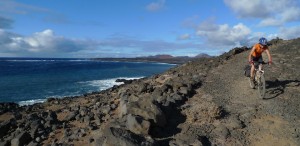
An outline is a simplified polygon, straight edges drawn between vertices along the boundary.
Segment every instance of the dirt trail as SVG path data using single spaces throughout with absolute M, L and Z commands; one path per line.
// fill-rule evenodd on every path
M 291 145 L 299 145 L 300 120 L 298 107 L 293 105 L 299 104 L 299 80 L 288 80 L 294 76 L 283 75 L 289 73 L 287 69 L 286 72 L 282 73 L 282 65 L 279 63 L 282 58 L 286 61 L 290 60 L 289 56 L 281 56 L 281 58 L 275 58 L 280 55 L 275 50 L 273 62 L 277 64 L 265 68 L 267 84 L 267 94 L 265 100 L 258 98 L 258 91 L 255 89 L 251 89 L 247 78 L 243 76 L 243 68 L 246 64 L 249 51 L 242 53 L 234 56 L 223 64 L 214 69 L 212 69 L 207 77 L 205 82 L 197 94 L 193 98 L 198 98 L 204 95 L 202 94 L 212 95 L 212 101 L 223 108 L 226 114 L 224 118 L 214 121 L 213 125 L 218 128 L 219 124 L 224 125 L 229 131 L 228 133 L 219 144 L 232 145 L 270 145 L 274 146 Z M 236 128 L 229 128 L 237 123 L 242 125 L 242 127 Z M 285 66 L 295 66 L 298 61 L 295 61 L 290 64 L 285 64 Z M 283 86 L 287 85 L 292 84 L 287 88 L 283 88 Z M 218 140 L 211 140 L 213 141 L 218 144 Z M 283 79 L 278 81 L 281 77 Z M 268 58 L 265 55 L 264 58 Z

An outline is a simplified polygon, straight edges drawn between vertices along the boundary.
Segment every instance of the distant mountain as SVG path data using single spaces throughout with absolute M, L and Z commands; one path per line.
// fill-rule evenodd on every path
M 115 61 L 132 62 L 155 62 L 166 63 L 177 64 L 181 64 L 185 63 L 189 61 L 191 61 L 198 58 L 207 58 L 212 57 L 208 55 L 203 53 L 204 54 L 200 54 L 195 57 L 183 56 L 174 56 L 166 54 L 160 54 L 152 56 L 147 56 L 132 58 L 94 58 L 93 60 L 111 61 Z
M 193 58 L 207 58 L 211 57 L 211 56 L 205 53 L 202 53 L 197 55 Z
M 195 56 L 196 57 L 182 56 L 174 56 L 166 54 L 161 54 L 152 56 L 140 57 L 136 57 L 139 58 L 150 58 L 161 59 L 165 59 L 180 58 L 207 58 L 211 57 L 211 56 L 205 53 L 202 53 Z
M 160 55 L 150 56 L 144 58 L 150 58 L 163 59 L 167 59 L 174 58 L 174 56 L 166 54 L 158 54 Z M 140 57 L 143 58 L 145 57 Z

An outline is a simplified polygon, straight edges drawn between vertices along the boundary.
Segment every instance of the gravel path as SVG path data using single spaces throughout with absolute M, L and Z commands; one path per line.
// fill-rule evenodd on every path
M 251 89 L 247 78 L 243 76 L 243 68 L 247 63 L 247 58 L 249 51 L 238 54 L 226 61 L 221 65 L 211 70 L 208 75 L 204 83 L 193 98 L 198 98 L 205 94 L 211 96 L 214 103 L 222 108 L 226 114 L 223 118 L 216 119 L 210 123 L 215 127 L 211 128 L 212 132 L 207 132 L 205 136 L 209 137 L 212 144 L 223 145 L 296 145 L 300 145 L 300 128 L 299 105 L 300 101 L 299 76 L 299 65 L 300 61 L 298 48 L 291 44 L 287 46 L 284 45 L 271 47 L 274 65 L 270 66 L 265 66 L 267 86 L 267 92 L 265 100 L 258 98 L 258 91 L 255 89 Z M 214 129 L 218 129 L 223 126 L 224 127 L 221 133 L 226 131 L 223 139 L 218 136 L 214 136 Z M 290 48 L 292 53 L 281 54 L 282 49 Z M 239 123 L 241 126 L 234 127 Z

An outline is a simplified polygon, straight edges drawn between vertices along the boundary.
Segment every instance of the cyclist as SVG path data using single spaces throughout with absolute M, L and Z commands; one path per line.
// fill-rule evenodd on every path
M 249 62 L 251 65 L 251 80 L 253 83 L 254 79 L 254 71 L 255 69 L 254 62 L 259 63 L 259 70 L 263 69 L 262 68 L 262 64 L 263 62 L 262 53 L 265 52 L 266 52 L 268 57 L 269 62 L 267 63 L 271 64 L 272 62 L 272 58 L 268 47 L 267 44 L 268 43 L 266 38 L 263 37 L 259 39 L 259 43 L 255 44 L 252 49 L 250 53 L 248 58 Z

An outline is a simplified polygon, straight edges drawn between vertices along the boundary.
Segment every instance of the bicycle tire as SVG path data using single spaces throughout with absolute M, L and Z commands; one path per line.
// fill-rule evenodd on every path
M 255 84 L 251 79 L 249 76 L 248 81 L 249 79 L 249 84 L 251 89 L 255 89 Z
M 257 85 L 259 96 L 261 99 L 264 99 L 266 92 L 265 79 L 263 75 L 261 75 L 259 79 L 258 85 Z

